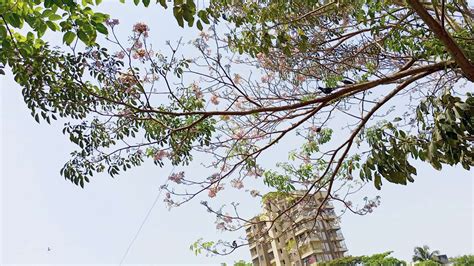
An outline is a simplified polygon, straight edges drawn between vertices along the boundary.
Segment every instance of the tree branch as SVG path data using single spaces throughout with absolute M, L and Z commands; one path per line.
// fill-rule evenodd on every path
M 452 56 L 463 72 L 467 79 L 474 82 L 474 66 L 468 59 L 460 48 L 452 38 L 448 32 L 444 29 L 442 25 L 431 16 L 423 5 L 417 0 L 407 0 L 407 2 L 415 11 L 427 25 L 437 37 L 444 45 L 447 50 Z

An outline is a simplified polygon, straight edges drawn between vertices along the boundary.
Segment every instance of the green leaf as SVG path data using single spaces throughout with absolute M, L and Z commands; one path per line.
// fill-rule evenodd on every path
M 201 20 L 198 20 L 196 24 L 197 28 L 201 31 L 203 30 L 203 26 L 201 22 Z
M 159 0 L 160 5 L 165 8 L 167 8 L 166 0 Z
M 96 30 L 101 33 L 106 35 L 108 34 L 108 30 L 107 29 L 103 24 L 100 23 L 96 25 Z
M 89 39 L 89 38 L 86 33 L 82 30 L 79 30 L 77 35 L 80 40 L 86 44 L 88 44 L 90 40 Z
M 380 174 L 376 173 L 374 175 L 374 184 L 377 189 L 380 190 L 382 185 L 381 176 Z
M 2 39 L 6 38 L 7 34 L 7 32 L 6 28 L 2 25 L 0 25 L 0 39 Z
M 44 23 L 42 23 L 38 26 L 37 33 L 38 38 L 41 38 L 44 34 L 47 29 L 47 25 Z
M 182 9 L 180 7 L 176 6 L 174 7 L 173 8 L 173 13 L 177 21 L 179 26 L 182 27 L 184 27 L 184 22 L 183 18 Z
M 7 23 L 14 27 L 19 28 L 20 28 L 22 23 L 21 24 L 21 19 L 19 15 L 15 13 L 11 12 L 12 13 L 8 13 L 4 16 Z
M 46 25 L 53 31 L 56 31 L 60 29 L 58 25 L 55 23 L 50 21 L 46 21 Z
M 140 0 L 134 0 L 134 4 L 137 5 L 140 3 Z
M 143 3 L 145 7 L 148 7 L 150 3 L 150 0 L 143 0 Z
M 63 43 L 67 43 L 65 44 L 69 45 L 73 42 L 76 37 L 76 34 L 73 32 L 69 31 L 65 33 L 63 37 Z
M 48 16 L 49 20 L 54 21 L 58 20 L 62 18 L 60 15 L 56 14 L 52 14 Z

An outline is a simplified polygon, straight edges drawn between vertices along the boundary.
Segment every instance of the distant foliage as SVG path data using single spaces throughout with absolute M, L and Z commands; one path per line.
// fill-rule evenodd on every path
M 408 264 L 404 261 L 388 256 L 393 252 L 389 251 L 384 253 L 376 254 L 369 256 L 350 256 L 337 259 L 327 262 L 318 263 L 318 265 L 325 266 L 357 266 L 361 265 L 370 266 L 386 265 L 395 266 L 404 266 Z
M 452 262 L 454 266 L 461 266 L 470 265 L 474 265 L 474 255 L 465 255 L 463 256 L 456 257 L 454 258 L 450 258 L 450 262 Z

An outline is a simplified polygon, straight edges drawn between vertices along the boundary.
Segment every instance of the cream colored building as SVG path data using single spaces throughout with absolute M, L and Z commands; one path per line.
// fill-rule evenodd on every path
M 316 265 L 317 262 L 326 261 L 342 257 L 347 250 L 337 217 L 332 203 L 328 202 L 321 208 L 321 203 L 327 193 L 319 192 L 302 200 L 303 191 L 299 191 L 292 194 L 270 193 L 263 197 L 264 211 L 261 215 L 254 217 L 251 224 L 247 225 L 246 230 L 253 265 L 293 265 L 297 266 L 310 265 Z M 267 221 L 275 219 L 279 214 L 280 216 L 273 225 Z M 296 204 L 290 211 L 284 211 Z M 315 218 L 320 207 L 320 214 Z

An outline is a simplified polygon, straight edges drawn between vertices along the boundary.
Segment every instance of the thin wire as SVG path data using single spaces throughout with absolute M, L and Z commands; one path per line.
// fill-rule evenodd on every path
M 126 258 L 131 248 L 138 237 L 143 227 L 150 215 L 155 206 L 159 199 L 163 190 L 162 189 L 163 186 L 161 186 L 158 193 L 155 198 L 152 205 L 151 206 L 145 216 L 136 233 L 129 244 L 127 249 L 122 258 L 119 264 L 119 266 L 121 266 Z M 172 174 L 175 168 L 174 165 L 170 173 L 170 174 Z M 168 182 L 168 178 L 166 182 L 165 181 L 164 187 Z

